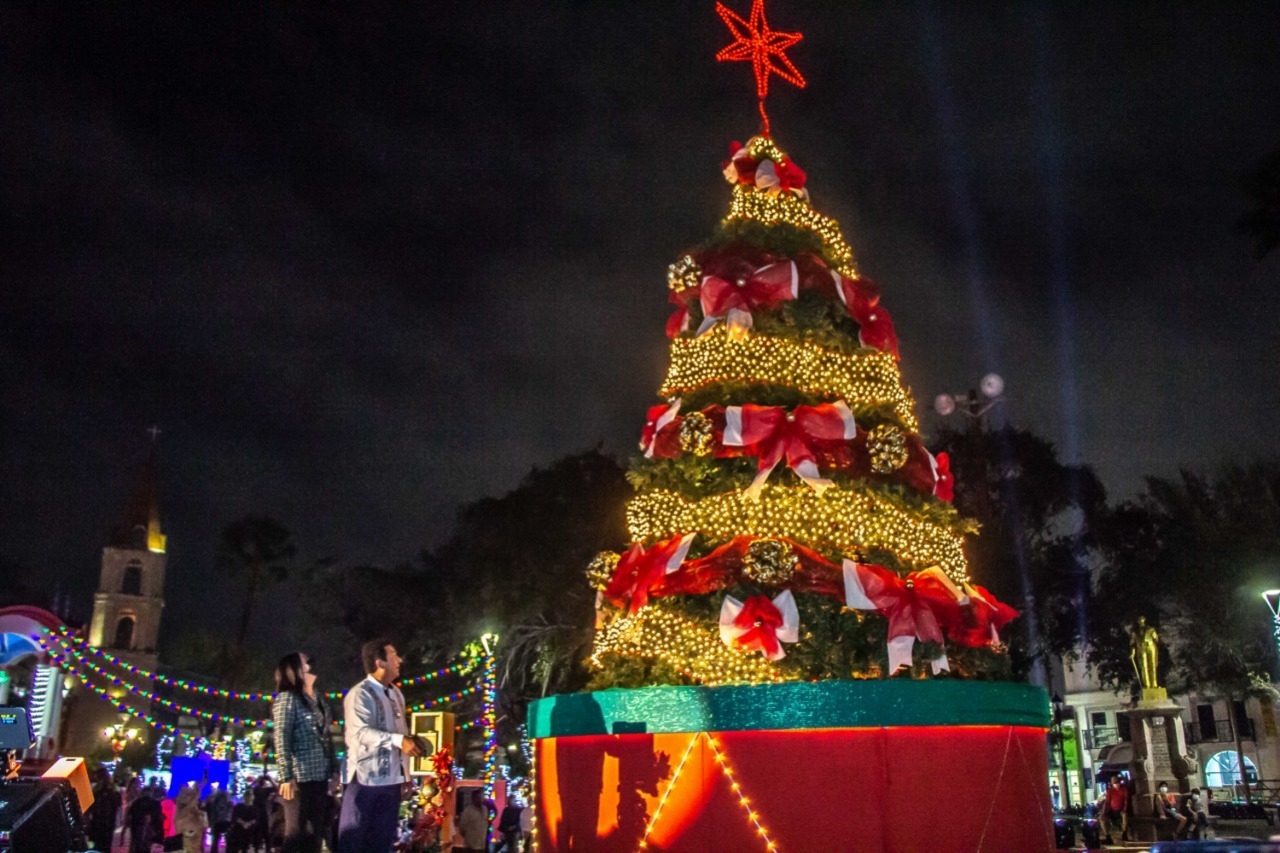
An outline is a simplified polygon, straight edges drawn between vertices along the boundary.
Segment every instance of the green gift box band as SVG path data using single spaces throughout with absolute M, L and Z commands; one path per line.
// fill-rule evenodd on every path
M 608 734 L 883 727 L 892 726 L 968 726 L 972 725 L 1050 727 L 1050 703 L 1045 689 L 1023 683 L 896 679 L 884 680 L 805 682 L 708 687 L 694 686 L 667 686 L 561 695 L 533 701 L 527 719 L 531 738 Z

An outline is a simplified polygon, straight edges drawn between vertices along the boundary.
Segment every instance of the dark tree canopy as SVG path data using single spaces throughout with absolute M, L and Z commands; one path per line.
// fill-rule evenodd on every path
M 1253 206 L 1237 221 L 1236 231 L 1254 239 L 1254 251 L 1257 258 L 1262 259 L 1280 246 L 1280 147 L 1263 160 L 1257 167 L 1242 178 L 1241 188 Z
M 1094 539 L 1094 529 L 1105 508 L 1105 491 L 1091 468 L 1061 463 L 1052 444 L 1027 431 L 1008 426 L 996 429 L 945 430 L 937 436 L 932 448 L 949 453 L 955 480 L 955 504 L 960 513 L 979 521 L 980 533 L 965 543 L 974 580 L 1020 611 L 1022 616 L 1003 630 L 1003 638 L 1009 645 L 1015 674 L 1024 677 L 1046 663 L 1049 655 L 1071 655 L 1083 633 L 1082 611 L 1089 599 L 1089 558 Z
M 1238 698 L 1261 689 L 1276 663 L 1270 615 L 1260 593 L 1280 586 L 1280 463 L 1269 461 L 1225 468 L 1210 478 L 1183 470 L 1179 479 L 1150 479 L 1142 496 L 1114 511 L 1103 540 L 1105 566 L 1099 577 L 1088 657 L 1105 683 L 1121 686 L 1133 680 L 1125 628 L 1141 615 L 1161 629 L 1166 651 L 1161 666 L 1171 692 L 1191 690 L 1204 694 Z

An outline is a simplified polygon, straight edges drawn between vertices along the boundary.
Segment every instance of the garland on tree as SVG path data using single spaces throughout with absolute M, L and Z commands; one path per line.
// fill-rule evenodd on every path
M 598 595 L 597 635 L 589 662 L 595 687 L 888 677 L 905 672 L 921 677 L 1006 678 L 1009 664 L 998 631 L 1018 614 L 971 581 L 961 542 L 977 528 L 950 505 L 955 485 L 946 454 L 931 454 L 920 439 L 911 396 L 900 381 L 898 336 L 877 284 L 859 275 L 838 224 L 811 207 L 804 172 L 765 135 L 732 147 L 723 174 L 733 186 L 730 212 L 710 240 L 669 266 L 671 365 L 659 393 L 666 401 L 650 408 L 628 476 L 638 495 L 628 504 L 629 550 L 598 555 L 586 572 Z

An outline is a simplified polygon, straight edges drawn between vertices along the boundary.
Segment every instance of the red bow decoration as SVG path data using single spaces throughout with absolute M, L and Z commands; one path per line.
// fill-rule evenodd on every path
M 862 345 L 891 353 L 896 360 L 900 360 L 898 341 L 890 313 L 879 302 L 879 290 L 875 283 L 865 279 L 848 279 L 842 277 L 838 284 L 838 292 L 850 315 L 859 324 L 859 339 Z
M 944 644 L 943 625 L 956 626 L 962 618 L 961 605 L 967 601 L 963 592 L 937 567 L 912 573 L 903 579 L 884 567 L 844 560 L 844 574 L 847 606 L 852 609 L 877 610 L 888 618 L 889 672 L 894 672 L 903 665 L 911 666 L 913 645 L 917 639 Z M 944 655 L 933 662 L 934 672 L 950 668 Z
M 977 647 L 999 642 L 999 630 L 1010 621 L 1020 615 L 1017 610 L 1001 602 L 985 588 L 976 585 L 964 584 L 964 590 L 968 597 L 970 604 L 965 610 L 961 624 L 948 631 L 949 636 L 957 642 L 969 646 Z
M 672 291 L 668 298 L 669 302 L 677 306 L 677 310 L 668 319 L 665 330 L 667 337 L 673 339 L 683 332 L 688 331 L 690 323 L 689 306 L 698 296 L 700 292 L 700 287 L 691 287 L 680 291 Z
M 807 178 L 805 172 L 791 160 L 779 163 L 769 159 L 757 160 L 740 142 L 730 142 L 730 159 L 722 165 L 726 180 L 733 184 L 745 184 L 770 193 L 791 192 L 802 197 L 808 197 L 804 188 Z
M 679 454 L 679 421 L 678 414 L 683 401 L 678 398 L 669 403 L 651 407 L 648 411 L 640 442 L 640 446 L 646 458 L 658 457 L 669 458 Z
M 935 485 L 932 493 L 943 501 L 950 502 L 954 499 L 954 478 L 950 470 L 949 455 L 945 452 L 940 452 L 935 456 L 931 456 L 933 471 L 935 478 Z
M 677 571 L 667 575 L 650 590 L 650 595 L 654 597 L 673 595 L 700 595 L 731 586 L 741 577 L 743 557 L 756 537 L 739 536 L 702 557 L 684 562 Z M 840 568 L 815 552 L 789 540 L 782 539 L 792 548 L 798 563 L 787 585 L 793 591 L 826 595 L 837 599 L 841 598 L 840 583 Z
M 629 614 L 634 614 L 648 603 L 651 590 L 668 574 L 679 568 L 689 549 L 695 534 L 683 536 L 677 536 L 646 549 L 635 543 L 619 560 L 609 584 L 602 593 L 606 599 L 619 606 L 629 598 Z
M 720 630 L 722 641 L 731 647 L 761 652 L 767 659 L 776 661 L 786 656 L 781 647 L 781 642 L 798 643 L 799 613 L 790 590 L 785 590 L 771 601 L 766 595 L 755 595 L 742 602 L 730 596 L 726 596 L 720 615 Z
M 748 491 L 748 495 L 757 496 L 774 467 L 785 457 L 789 466 L 812 487 L 821 492 L 832 483 L 819 476 L 815 443 L 849 441 L 857 435 L 854 417 L 844 401 L 816 406 L 799 406 L 789 411 L 782 407 L 749 405 L 728 407 L 725 411 L 724 445 L 741 446 L 759 457 L 758 474 Z
M 770 309 L 784 301 L 795 299 L 798 293 L 798 269 L 792 260 L 760 267 L 748 278 L 731 281 L 721 277 L 709 275 L 704 278 L 699 292 L 704 319 L 697 333 L 704 334 L 722 320 L 727 324 L 731 336 L 741 337 L 753 327 L 752 312 Z

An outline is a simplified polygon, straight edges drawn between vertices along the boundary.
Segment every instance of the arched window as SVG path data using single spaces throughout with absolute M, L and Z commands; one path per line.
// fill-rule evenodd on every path
M 1241 783 L 1239 768 L 1239 759 L 1235 750 L 1218 752 L 1210 757 L 1206 763 L 1205 772 L 1206 785 L 1210 787 L 1231 787 Z M 1245 770 L 1251 784 L 1257 782 L 1257 770 L 1252 760 L 1245 756 Z
M 131 650 L 133 647 L 133 638 L 135 623 L 135 618 L 129 614 L 121 617 L 117 623 L 113 648 L 125 650 Z
M 141 550 L 147 548 L 147 529 L 146 525 L 135 525 L 132 531 L 131 541 L 132 547 L 136 550 Z
M 121 587 L 121 593 L 129 595 L 141 595 L 142 575 L 142 568 L 139 562 L 132 562 L 126 566 Z

